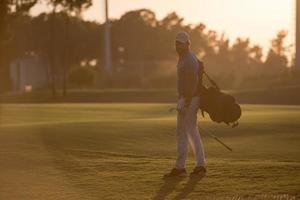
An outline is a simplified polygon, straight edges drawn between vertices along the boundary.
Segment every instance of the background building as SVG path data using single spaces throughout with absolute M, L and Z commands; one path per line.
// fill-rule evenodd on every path
M 15 92 L 19 92 L 30 91 L 35 89 L 39 89 L 43 88 L 47 86 L 48 82 L 47 64 L 37 57 L 35 56 L 30 56 L 28 57 L 20 58 L 13 61 L 10 65 L 10 77 L 12 86 L 12 90 Z

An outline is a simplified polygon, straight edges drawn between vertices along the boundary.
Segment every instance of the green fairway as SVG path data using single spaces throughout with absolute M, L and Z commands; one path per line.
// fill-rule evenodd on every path
M 300 198 L 300 106 L 284 106 L 244 105 L 242 118 L 239 127 L 233 129 L 224 125 L 215 124 L 210 121 L 208 116 L 200 119 L 200 126 L 206 130 L 210 130 L 232 148 L 234 152 L 230 152 L 207 136 L 202 134 L 206 152 L 208 173 L 206 177 L 200 180 L 195 180 L 187 178 L 180 180 L 164 181 L 161 176 L 173 167 L 176 149 L 175 143 L 176 123 L 176 115 L 167 111 L 173 104 L 136 104 L 123 103 L 115 104 L 0 104 L 0 199 L 155 199 L 231 199 L 240 197 L 262 199 L 293 199 Z M 187 163 L 187 170 L 191 171 L 193 167 L 193 155 L 191 154 Z

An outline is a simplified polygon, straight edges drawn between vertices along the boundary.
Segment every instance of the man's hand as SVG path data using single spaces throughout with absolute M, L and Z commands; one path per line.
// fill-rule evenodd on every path
M 180 98 L 177 103 L 177 111 L 181 114 L 183 114 L 185 110 L 185 104 L 186 106 L 185 99 L 184 98 Z

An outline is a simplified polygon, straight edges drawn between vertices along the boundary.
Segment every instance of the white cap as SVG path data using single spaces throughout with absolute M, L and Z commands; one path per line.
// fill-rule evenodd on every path
M 190 43 L 190 37 L 188 33 L 181 31 L 183 32 L 178 33 L 176 37 L 176 41 L 178 41 L 182 43 L 188 43 L 186 42 Z

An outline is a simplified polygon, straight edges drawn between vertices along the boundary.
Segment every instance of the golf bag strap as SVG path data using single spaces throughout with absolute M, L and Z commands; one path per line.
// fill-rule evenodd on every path
M 208 74 L 206 72 L 204 68 L 204 66 L 203 62 L 202 62 L 198 59 L 197 59 L 199 67 L 200 72 L 199 77 L 200 79 L 201 77 L 201 85 L 202 83 L 202 75 L 204 74 L 206 76 L 210 83 L 211 84 L 217 89 L 220 90 L 220 89 L 216 83 L 216 82 L 212 80 Z
M 203 72 L 209 81 L 216 89 L 220 90 L 219 86 L 217 85 L 215 81 L 212 80 L 208 74 L 204 71 L 205 72 Z

